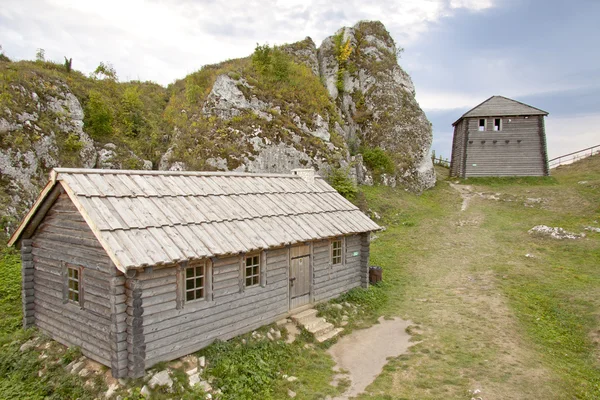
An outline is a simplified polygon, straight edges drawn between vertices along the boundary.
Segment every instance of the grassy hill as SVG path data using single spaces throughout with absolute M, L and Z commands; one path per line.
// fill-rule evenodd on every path
M 468 399 L 480 397 L 487 399 L 600 399 L 600 233 L 585 231 L 584 227 L 600 227 L 600 155 L 554 170 L 552 178 L 520 179 L 484 179 L 459 182 L 470 196 L 468 208 L 461 212 L 462 197 L 448 182 L 440 179 L 435 188 L 419 196 L 387 187 L 362 187 L 357 202 L 381 216 L 378 222 L 387 227 L 372 242 L 371 262 L 384 268 L 384 284 L 345 298 L 365 307 L 364 324 L 377 315 L 398 316 L 412 321 L 416 344 L 409 353 L 391 360 L 361 399 Z M 46 395 L 55 398 L 66 395 L 90 398 L 101 390 L 83 386 L 84 380 L 64 373 L 61 368 L 51 368 L 53 379 L 40 386 L 37 371 L 46 363 L 35 355 L 19 353 L 18 348 L 31 334 L 20 331 L 19 262 L 13 250 L 4 250 L 0 274 L 0 313 L 5 316 L 0 325 L 0 398 L 17 398 L 25 392 L 34 398 Z M 294 389 L 300 399 L 317 399 L 338 393 L 327 385 L 332 375 L 331 362 L 323 349 L 286 349 L 266 346 L 249 350 L 248 357 L 281 361 L 264 364 L 265 383 L 274 398 L 285 393 L 290 384 L 275 375 L 282 365 L 295 373 L 299 380 Z M 528 229 L 541 224 L 561 227 L 576 233 L 585 232 L 587 237 L 575 240 L 559 240 L 529 235 Z M 238 352 L 239 344 L 207 351 L 213 355 L 218 349 L 221 358 L 240 366 L 235 373 L 241 373 L 253 363 Z M 438 166 L 438 174 L 443 175 L 448 171 Z

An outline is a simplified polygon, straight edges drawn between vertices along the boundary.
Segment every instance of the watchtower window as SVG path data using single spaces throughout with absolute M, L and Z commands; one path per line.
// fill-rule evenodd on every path
M 486 120 L 484 119 L 479 119 L 479 131 L 485 131 L 486 129 Z
M 494 131 L 501 131 L 502 129 L 502 120 L 500 118 L 496 118 L 495 120 L 494 118 Z

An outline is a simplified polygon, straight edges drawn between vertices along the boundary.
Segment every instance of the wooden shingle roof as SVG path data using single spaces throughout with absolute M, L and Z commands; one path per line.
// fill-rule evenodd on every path
M 53 185 L 61 184 L 116 266 L 123 271 L 146 266 L 168 264 L 180 261 L 247 252 L 343 235 L 375 231 L 381 228 L 318 176 L 311 185 L 298 175 L 227 173 L 223 172 L 135 171 L 57 168 L 51 172 L 51 181 L 11 239 L 9 245 L 18 241 L 25 228 Z
M 514 116 L 548 115 L 548 112 L 542 110 L 514 100 L 501 96 L 493 96 L 480 104 L 463 114 L 457 121 L 453 123 L 453 126 L 457 124 L 461 119 L 468 117 L 491 117 Z

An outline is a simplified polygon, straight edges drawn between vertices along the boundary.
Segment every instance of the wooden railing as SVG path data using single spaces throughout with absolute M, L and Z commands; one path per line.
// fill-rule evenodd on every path
M 439 165 L 450 168 L 450 164 L 449 160 L 440 158 L 442 157 L 436 158 L 437 157 L 432 157 L 432 161 L 434 165 Z
M 591 147 L 574 152 L 559 156 L 548 161 L 549 168 L 555 168 L 562 165 L 570 164 L 581 159 L 592 156 L 596 154 L 600 154 L 600 145 L 596 145 Z

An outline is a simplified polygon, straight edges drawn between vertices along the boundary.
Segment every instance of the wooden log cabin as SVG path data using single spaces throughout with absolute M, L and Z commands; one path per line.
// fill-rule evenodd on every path
M 544 119 L 549 113 L 514 100 L 500 96 L 493 96 L 461 116 L 453 125 L 454 131 L 450 169 L 450 176 L 465 178 L 487 176 L 549 176 Z
M 35 326 L 59 342 L 69 346 L 79 346 L 85 355 L 111 368 L 114 377 L 139 377 L 152 365 L 197 351 L 217 339 L 225 340 L 273 322 L 300 308 L 335 297 L 352 288 L 368 284 L 369 234 L 381 228 L 310 170 L 294 170 L 291 175 L 205 172 L 125 171 L 57 168 L 51 172 L 50 180 L 8 244 L 21 248 L 22 259 L 24 328 Z

